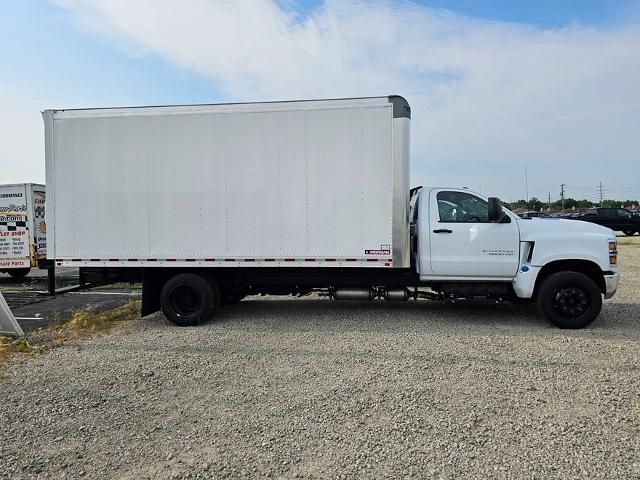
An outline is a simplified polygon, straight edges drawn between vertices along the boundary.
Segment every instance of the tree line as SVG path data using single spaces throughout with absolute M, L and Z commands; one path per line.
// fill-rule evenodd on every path
M 571 198 L 564 198 L 564 209 L 583 209 L 597 207 L 620 208 L 637 207 L 640 202 L 637 200 L 623 200 L 625 201 L 607 199 L 602 201 L 602 206 L 599 202 L 595 202 L 585 199 L 578 200 Z M 541 201 L 535 197 L 528 200 L 522 199 L 509 203 L 505 202 L 505 206 L 511 210 L 525 208 L 532 211 L 540 211 L 541 209 L 562 210 L 563 205 L 561 200 L 557 200 L 551 203 Z

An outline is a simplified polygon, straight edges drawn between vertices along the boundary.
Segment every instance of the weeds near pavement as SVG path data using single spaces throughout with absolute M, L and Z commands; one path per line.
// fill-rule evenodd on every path
M 1 367 L 11 355 L 16 354 L 34 355 L 45 352 L 56 347 L 68 344 L 96 333 L 107 331 L 119 323 L 139 318 L 140 301 L 132 301 L 113 309 L 101 312 L 93 312 L 87 308 L 74 312 L 70 321 L 60 324 L 59 316 L 55 317 L 53 322 L 47 327 L 30 334 L 28 338 L 20 338 L 15 340 L 8 337 L 0 336 L 0 381 L 4 376 Z
M 42 347 L 31 345 L 26 338 L 13 339 L 9 337 L 0 336 L 0 360 L 6 359 L 10 355 L 13 353 L 34 354 L 40 352 L 41 348 Z
M 134 319 L 138 318 L 139 314 L 140 305 L 138 301 L 131 301 L 126 304 L 111 310 L 95 313 L 88 308 L 78 311 L 73 314 L 72 319 L 65 325 L 79 336 L 83 336 L 94 332 L 107 330 L 114 326 L 115 323 Z

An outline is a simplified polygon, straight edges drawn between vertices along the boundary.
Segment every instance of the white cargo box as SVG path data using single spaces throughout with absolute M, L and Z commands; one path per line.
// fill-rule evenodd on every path
M 61 266 L 213 266 L 217 267 L 298 266 L 409 267 L 408 213 L 409 167 L 409 106 L 400 96 L 355 99 L 208 105 L 65 110 L 45 110 L 47 213 L 49 224 L 48 257 Z
M 45 189 L 44 185 L 30 184 L 16 184 L 0 185 L 0 271 L 11 271 L 17 269 L 27 269 L 38 266 L 38 260 L 46 259 Z

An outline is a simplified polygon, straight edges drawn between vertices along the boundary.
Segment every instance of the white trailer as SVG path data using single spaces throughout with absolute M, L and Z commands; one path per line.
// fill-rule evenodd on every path
M 333 100 L 44 111 L 49 259 L 61 267 L 80 267 L 82 282 L 132 281 L 143 282 L 143 315 L 160 309 L 177 325 L 195 325 L 206 319 L 221 304 L 235 303 L 248 294 L 304 294 L 319 290 L 334 299 L 401 300 L 424 298 L 453 299 L 476 297 L 529 300 L 535 298 L 544 314 L 560 327 L 581 327 L 591 322 L 600 312 L 602 297 L 614 294 L 617 284 L 615 237 L 610 230 L 580 222 L 528 223 L 502 208 L 497 198 L 486 198 L 464 189 L 429 188 L 409 191 L 409 137 L 411 110 L 404 97 L 392 96 Z
M 45 190 L 44 185 L 27 183 L 25 184 L 12 184 L 0 185 L 0 272 L 9 274 L 15 277 L 20 278 L 28 274 L 31 268 L 39 266 L 46 258 Z

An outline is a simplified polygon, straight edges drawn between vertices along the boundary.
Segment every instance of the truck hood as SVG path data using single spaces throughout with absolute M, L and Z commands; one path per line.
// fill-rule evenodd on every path
M 578 220 L 572 220 L 549 218 L 534 218 L 530 219 L 521 219 L 517 220 L 519 225 L 521 241 L 535 241 L 541 238 L 559 238 L 568 239 L 586 236 L 615 238 L 615 232 L 608 228 L 589 222 Z

